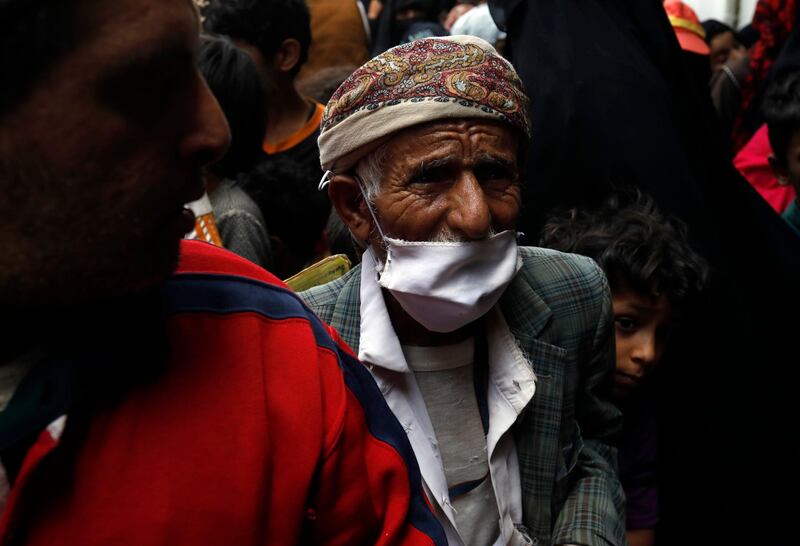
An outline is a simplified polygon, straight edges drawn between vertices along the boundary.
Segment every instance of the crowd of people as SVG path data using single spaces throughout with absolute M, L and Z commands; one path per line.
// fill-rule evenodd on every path
M 1 0 L 0 5 L 0 101 L 0 297 L 4 342 L 0 351 L 0 544 L 255 544 L 535 546 L 789 544 L 796 501 L 768 506 L 797 483 L 774 458 L 800 455 L 790 429 L 797 318 L 779 316 L 781 308 L 800 300 L 800 30 L 796 0 L 759 0 L 753 19 L 741 28 L 699 18 L 688 2 L 461 0 Z M 767 378 L 750 388 L 752 374 Z

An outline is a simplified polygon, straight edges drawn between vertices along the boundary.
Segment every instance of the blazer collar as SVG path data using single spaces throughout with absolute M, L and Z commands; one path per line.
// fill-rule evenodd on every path
M 527 268 L 523 264 L 523 267 L 511 283 L 499 302 L 503 315 L 510 329 L 515 336 L 537 337 L 551 319 L 552 311 L 542 298 L 536 292 L 529 281 Z
M 360 305 L 361 263 L 346 273 L 348 277 L 340 289 L 336 302 L 334 311 L 329 325 L 336 329 L 344 340 L 357 356 L 359 351 L 360 339 Z

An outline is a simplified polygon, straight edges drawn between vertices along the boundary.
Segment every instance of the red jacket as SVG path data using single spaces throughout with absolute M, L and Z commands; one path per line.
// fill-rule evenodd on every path
M 115 402 L 92 414 L 68 413 L 67 426 L 58 443 L 45 431 L 29 453 L 15 482 L 0 524 L 3 544 L 22 543 L 33 545 L 204 545 L 373 544 L 444 545 L 444 537 L 423 496 L 419 471 L 401 425 L 395 420 L 369 374 L 330 330 L 272 275 L 236 256 L 203 243 L 184 243 L 179 271 L 163 286 L 162 295 L 171 350 L 168 362 L 155 381 L 134 387 Z

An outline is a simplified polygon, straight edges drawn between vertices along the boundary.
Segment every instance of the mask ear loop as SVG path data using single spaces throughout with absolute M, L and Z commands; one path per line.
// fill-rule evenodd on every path
M 332 171 L 326 170 L 323 175 L 318 185 L 318 190 L 323 191 L 326 187 L 330 182 L 336 175 Z
M 382 230 L 379 222 L 370 202 L 369 201 L 366 196 L 366 191 L 365 191 L 363 182 L 359 176 L 353 173 L 353 176 L 357 182 L 363 198 L 366 205 L 369 211 L 371 216 L 384 244 L 386 244 L 386 237 Z

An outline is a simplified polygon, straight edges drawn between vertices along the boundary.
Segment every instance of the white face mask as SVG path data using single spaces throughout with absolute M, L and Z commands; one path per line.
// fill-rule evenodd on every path
M 379 266 L 379 286 L 388 289 L 407 313 L 428 330 L 436 332 L 452 332 L 476 320 L 486 314 L 497 302 L 522 265 L 517 246 L 517 232 L 508 230 L 479 241 L 461 242 L 423 242 L 405 241 L 386 237 L 383 233 L 371 206 L 367 205 L 386 247 L 387 255 L 384 265 Z

